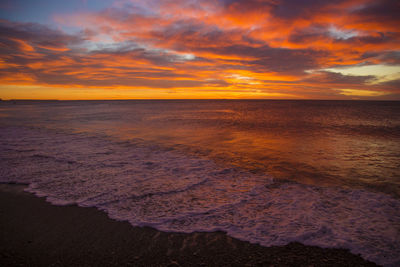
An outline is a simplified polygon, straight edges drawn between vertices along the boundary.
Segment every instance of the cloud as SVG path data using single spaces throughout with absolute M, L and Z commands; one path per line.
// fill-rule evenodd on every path
M 84 41 L 86 37 L 82 34 L 78 35 L 69 35 L 62 32 L 58 30 L 51 29 L 43 25 L 35 23 L 24 23 L 12 22 L 5 20 L 0 20 L 0 37 L 3 44 L 9 46 L 9 48 L 19 40 L 26 43 L 31 43 L 39 48 L 54 50 L 59 50 L 66 49 L 70 45 L 78 44 Z
M 339 85 L 348 86 L 364 86 L 372 81 L 373 81 L 377 78 L 373 75 L 344 75 L 340 73 L 328 71 L 319 71 L 314 73 L 302 81 L 307 82 L 313 84 L 322 84 L 334 86 L 334 87 Z
M 0 20 L 0 76 L 3 84 L 27 84 L 80 87 L 121 87 L 140 90 L 145 88 L 194 91 L 239 92 L 283 93 L 294 97 L 345 97 L 335 89 L 377 91 L 376 86 L 382 86 L 382 90 L 394 92 L 398 84 L 377 78 L 381 74 L 356 75 L 349 73 L 334 73 L 328 69 L 359 66 L 400 65 L 399 55 L 400 31 L 395 26 L 399 21 L 397 11 L 399 6 L 397 1 L 344 0 L 335 2 L 311 0 L 252 0 L 186 1 L 180 0 L 150 1 L 126 0 L 116 2 L 100 11 L 54 14 L 58 29 L 35 23 L 12 22 L 5 20 Z
M 350 14 L 353 16 L 359 21 L 370 23 L 377 23 L 382 25 L 387 28 L 388 26 L 397 28 L 400 22 L 400 18 L 398 14 L 400 13 L 400 6 L 399 1 L 395 0 L 376 0 L 374 1 L 369 1 L 364 4 L 361 8 L 355 10 Z

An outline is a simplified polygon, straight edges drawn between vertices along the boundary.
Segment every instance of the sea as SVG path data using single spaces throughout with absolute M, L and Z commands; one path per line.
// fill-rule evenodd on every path
M 256 100 L 123 100 L 117 101 L 0 101 L 0 183 L 26 184 L 26 191 L 33 193 L 55 205 L 77 205 L 83 207 L 94 207 L 107 213 L 110 218 L 128 222 L 134 226 L 148 226 L 166 232 L 224 231 L 232 237 L 266 246 L 287 244 L 294 241 L 322 247 L 345 248 L 364 258 L 385 266 L 400 266 L 400 102 L 382 101 Z

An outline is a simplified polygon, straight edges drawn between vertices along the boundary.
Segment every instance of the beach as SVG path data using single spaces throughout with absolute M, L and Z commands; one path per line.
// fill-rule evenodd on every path
M 68 206 L 55 206 L 48 203 L 43 199 L 23 191 L 24 185 L 14 185 L 2 184 L 0 192 L 1 236 L 0 262 L 2 266 L 96 266 L 101 265 L 116 266 L 261 266 L 376 266 L 375 264 L 364 260 L 360 257 L 352 254 L 343 249 L 325 249 L 313 246 L 305 246 L 298 243 L 292 243 L 285 246 L 264 247 L 232 238 L 221 232 L 184 234 L 161 232 L 148 227 L 132 227 L 129 223 L 117 221 L 108 218 L 106 214 L 94 208 L 82 208 L 74 205 Z

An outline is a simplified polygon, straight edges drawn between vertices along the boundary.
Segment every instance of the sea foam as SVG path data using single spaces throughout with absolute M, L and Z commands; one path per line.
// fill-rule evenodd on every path
M 222 166 L 211 160 L 200 156 L 192 155 L 140 140 L 121 141 L 104 136 L 20 127 L 3 127 L 0 132 L 1 142 L 0 181 L 4 183 L 10 182 L 30 184 L 26 190 L 46 199 L 56 205 L 76 204 L 83 207 L 95 207 L 106 212 L 112 219 L 129 221 L 133 226 L 150 226 L 163 231 L 189 232 L 223 230 L 233 237 L 267 246 L 287 244 L 292 241 L 298 241 L 308 245 L 347 248 L 367 259 L 383 265 L 391 266 L 400 265 L 400 201 L 386 194 L 340 187 L 320 187 L 276 180 L 264 174 L 256 174 L 230 166 Z

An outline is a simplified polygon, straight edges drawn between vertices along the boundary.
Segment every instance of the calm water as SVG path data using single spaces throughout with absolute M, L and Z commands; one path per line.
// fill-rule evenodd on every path
M 295 240 L 308 244 L 332 247 L 346 247 L 370 260 L 387 265 L 400 265 L 400 102 L 332 101 L 204 101 L 73 101 L 51 102 L 0 102 L 0 142 L 1 160 L 0 181 L 30 184 L 28 190 L 40 196 L 47 196 L 48 201 L 62 205 L 75 203 L 81 206 L 94 206 L 108 213 L 111 218 L 128 221 L 133 225 L 148 225 L 161 230 L 186 232 L 222 230 L 235 237 L 264 245 L 281 245 Z

